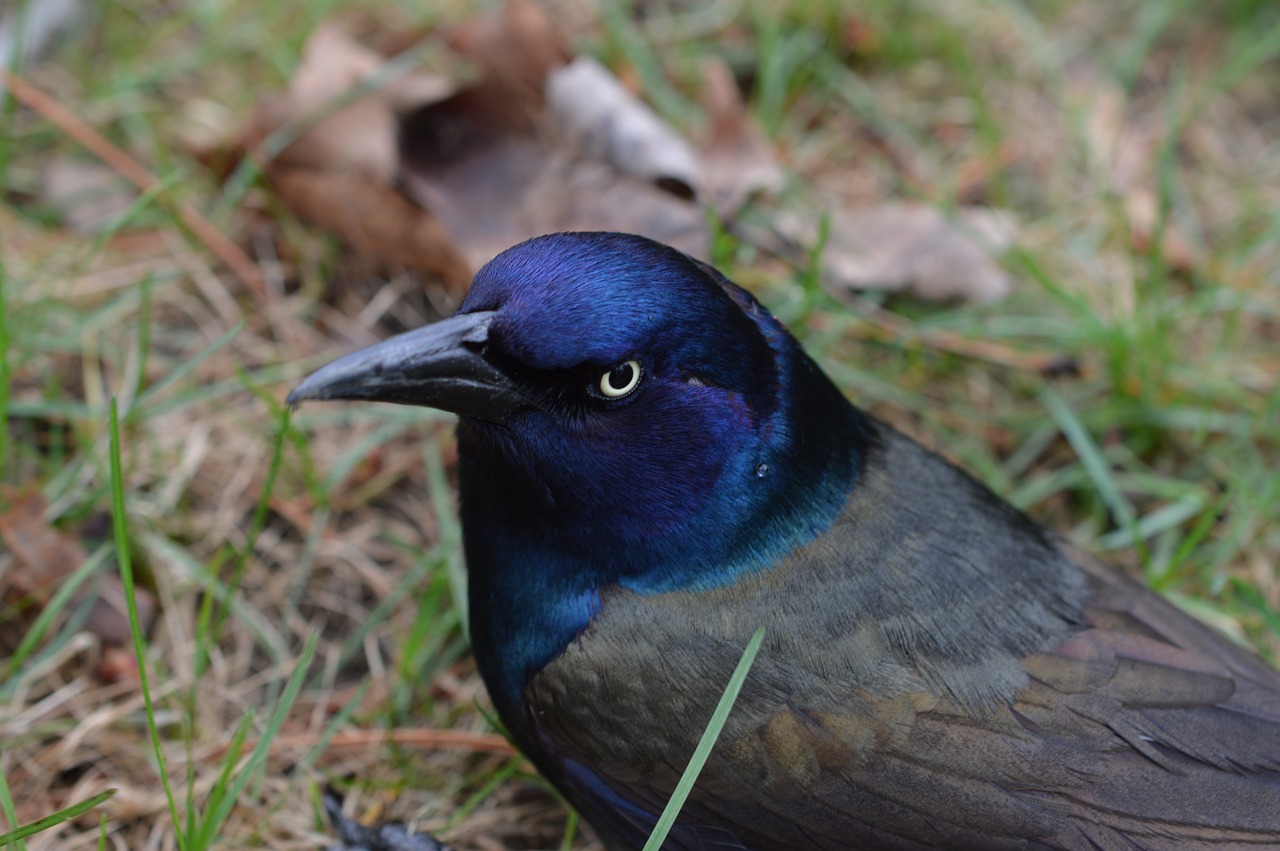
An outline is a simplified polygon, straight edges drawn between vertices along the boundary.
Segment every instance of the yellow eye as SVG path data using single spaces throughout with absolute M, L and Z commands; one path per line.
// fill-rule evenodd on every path
M 632 392 L 638 385 L 641 379 L 642 371 L 640 363 L 635 360 L 628 360 L 614 367 L 602 375 L 599 384 L 600 392 L 607 398 L 620 398 Z

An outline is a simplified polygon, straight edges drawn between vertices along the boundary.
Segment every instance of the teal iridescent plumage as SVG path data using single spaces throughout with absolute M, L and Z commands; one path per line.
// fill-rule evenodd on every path
M 764 625 L 767 637 L 731 717 L 666 848 L 1108 848 L 1263 847 L 1280 843 L 1280 675 L 1215 633 L 1046 532 L 967 475 L 849 404 L 784 328 L 750 296 L 707 266 L 641 237 L 587 232 L 542 237 L 508 250 L 482 269 L 456 316 L 344 358 L 305 380 L 290 399 L 366 399 L 435 406 L 459 413 L 460 489 L 475 657 L 498 710 L 519 746 L 586 816 L 611 849 L 639 849 L 675 784 L 750 634 Z

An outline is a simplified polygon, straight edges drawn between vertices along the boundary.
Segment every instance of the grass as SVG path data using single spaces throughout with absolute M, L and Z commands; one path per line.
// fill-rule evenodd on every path
M 448 419 L 426 411 L 317 407 L 290 419 L 280 407 L 290 383 L 329 354 L 389 333 L 394 316 L 350 330 L 380 284 L 355 278 L 336 244 L 293 221 L 249 175 L 220 187 L 192 152 L 195 137 L 229 132 L 258 97 L 284 87 L 308 32 L 335 4 L 287 8 L 236 0 L 183 7 L 136 0 L 104 6 L 98 22 L 26 75 L 150 170 L 157 182 L 105 231 L 81 236 L 60 227 L 41 168 L 83 150 L 40 114 L 8 104 L 0 152 L 0 366 L 0 517 L 35 496 L 46 524 L 84 551 L 38 605 L 12 592 L 25 565 L 0 552 L 0 847 L 312 848 L 324 845 L 317 789 L 336 782 L 356 814 L 408 820 L 464 847 L 591 847 L 526 766 L 493 742 L 487 702 L 467 653 Z M 1011 210 L 1020 220 L 1019 246 L 1004 259 L 1019 289 L 998 305 L 926 304 L 881 294 L 831 295 L 808 259 L 786 263 L 724 233 L 716 260 L 788 322 L 854 400 L 963 464 L 1033 515 L 1107 557 L 1274 660 L 1280 650 L 1280 278 L 1280 118 L 1275 115 L 1280 9 L 1249 0 L 1216 3 L 966 1 L 956 4 L 744 0 L 638 18 L 618 6 L 574 18 L 579 44 L 619 70 L 679 127 L 697 129 L 702 61 L 720 55 L 750 87 L 750 109 L 793 173 L 785 202 L 846 207 L 904 198 L 948 209 L 977 202 Z M 207 214 L 267 271 L 265 304 L 225 269 L 175 213 L 183 202 Z M 107 649 L 84 637 L 92 600 L 114 575 L 155 597 L 156 617 L 130 592 L 126 638 Z M 998 364 L 938 343 L 949 335 L 1003 345 L 1014 356 Z M 423 26 L 469 13 L 464 3 L 401 10 Z M 1045 352 L 1080 368 L 1047 376 L 1026 365 Z
M 763 641 L 765 628 L 761 627 L 754 634 L 744 651 L 691 758 L 646 843 L 642 851 L 660 851 L 712 750 L 723 728 Z

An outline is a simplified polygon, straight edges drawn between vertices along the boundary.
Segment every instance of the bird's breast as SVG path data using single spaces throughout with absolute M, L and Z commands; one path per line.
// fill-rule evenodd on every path
M 806 715 L 839 714 L 848 728 L 867 718 L 865 733 L 842 737 L 842 761 L 858 757 L 849 751 L 872 746 L 894 722 L 888 705 L 902 697 L 904 711 L 918 710 L 927 685 L 894 659 L 876 629 L 851 624 L 834 636 L 818 618 L 800 625 L 775 577 L 755 576 L 711 592 L 642 594 L 616 589 L 604 595 L 604 605 L 587 630 L 530 680 L 524 696 L 539 737 L 560 754 L 588 764 L 609 764 L 620 774 L 646 778 L 652 784 L 673 787 L 694 749 L 752 635 L 761 625 L 767 629 L 765 641 L 721 736 L 721 750 L 742 751 L 742 743 L 753 739 L 780 758 L 777 764 L 800 772 L 823 761 L 820 753 L 799 760 L 793 757 L 819 746 L 799 735 Z M 812 601 L 795 601 L 798 612 L 812 608 Z M 751 759 L 767 774 L 758 755 Z

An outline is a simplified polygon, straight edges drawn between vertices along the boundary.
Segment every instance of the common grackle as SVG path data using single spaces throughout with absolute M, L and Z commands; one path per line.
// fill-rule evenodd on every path
M 970 476 L 849 403 L 780 323 L 751 296 L 709 266 L 639 236 L 577 232 L 540 237 L 510 249 L 482 268 L 456 315 L 342 358 L 305 379 L 288 399 L 360 399 L 436 407 L 458 413 L 459 481 L 474 652 L 492 700 L 518 746 L 587 818 L 609 849 L 640 849 L 673 789 L 750 636 L 763 625 L 766 639 L 721 737 L 664 847 L 671 849 L 1159 849 L 1280 847 L 1280 675 L 1257 658 L 1027 518 Z

